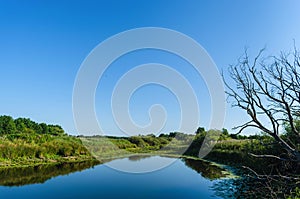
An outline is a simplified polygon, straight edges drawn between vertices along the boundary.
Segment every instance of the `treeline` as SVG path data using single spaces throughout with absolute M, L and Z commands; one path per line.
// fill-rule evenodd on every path
M 152 134 L 148 135 L 142 135 L 127 137 L 102 136 L 76 136 L 83 141 L 84 145 L 97 156 L 106 157 L 110 156 L 113 157 L 117 155 L 116 152 L 120 149 L 133 153 L 149 152 L 161 149 L 169 143 L 173 139 L 170 137 L 157 137 Z
M 260 135 L 242 136 L 238 136 L 234 134 L 229 134 L 228 130 L 224 129 L 220 130 L 206 130 L 202 127 L 199 127 L 194 134 L 188 134 L 177 132 L 163 133 L 157 136 L 153 134 L 132 136 L 130 137 L 101 136 L 100 135 L 90 136 L 79 135 L 77 137 L 84 141 L 89 141 L 84 145 L 93 146 L 91 150 L 94 151 L 94 147 L 98 149 L 100 155 L 106 153 L 107 151 L 111 152 L 117 149 L 123 149 L 130 152 L 151 152 L 157 150 L 161 152 L 172 154 L 176 154 L 180 155 L 185 152 L 186 155 L 197 156 L 199 152 L 201 146 L 206 136 L 209 136 L 211 140 L 217 142 L 214 149 L 219 149 L 225 151 L 231 150 L 229 151 L 238 150 L 235 152 L 240 153 L 239 149 L 243 149 L 243 151 L 247 152 L 251 149 L 256 149 L 261 151 L 265 148 L 259 146 L 259 140 L 263 139 L 265 140 L 271 138 L 268 136 Z
M 214 144 L 214 146 L 210 152 L 205 158 L 206 159 L 229 165 L 239 166 L 247 166 L 252 168 L 257 167 L 256 170 L 259 174 L 274 172 L 282 172 L 287 173 L 298 172 L 294 165 L 290 165 L 290 167 L 283 167 L 281 163 L 278 159 L 271 158 L 265 159 L 255 157 L 249 154 L 260 155 L 266 154 L 271 155 L 278 156 L 284 159 L 283 150 L 278 144 L 274 144 L 274 138 L 265 134 L 257 135 L 242 135 L 230 134 L 227 129 L 217 130 L 206 130 L 202 127 L 199 127 L 194 134 L 187 134 L 179 132 L 171 132 L 167 134 L 161 134 L 157 136 L 153 134 L 127 137 L 97 136 L 90 137 L 80 136 L 82 140 L 88 140 L 87 145 L 91 146 L 92 151 L 99 151 L 98 155 L 100 156 L 110 151 L 109 155 L 113 155 L 113 151 L 117 149 L 123 149 L 129 152 L 144 153 L 156 151 L 159 153 L 165 154 L 184 155 L 197 157 L 206 137 L 210 137 L 210 141 L 204 144 L 207 145 Z M 287 130 L 287 132 L 281 136 L 288 142 L 292 142 Z M 98 140 L 92 138 L 99 138 Z
M 43 123 L 38 123 L 26 118 L 22 118 L 14 119 L 9 116 L 0 116 L 0 167 L 11 166 L 16 166 L 33 165 L 48 162 L 56 162 L 79 161 L 82 159 L 90 159 L 92 158 L 88 150 L 85 148 L 80 139 L 67 135 L 59 125 L 50 125 Z
M 37 123 L 27 118 L 20 118 L 14 119 L 10 116 L 3 115 L 5 116 L 0 116 L 0 136 L 3 135 L 15 134 L 22 133 L 31 134 L 35 133 L 40 134 L 63 135 L 64 131 L 61 126 L 57 125 L 48 125 L 44 123 Z

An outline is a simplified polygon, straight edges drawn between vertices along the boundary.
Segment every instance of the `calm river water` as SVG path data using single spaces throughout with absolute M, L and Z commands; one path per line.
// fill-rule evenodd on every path
M 59 199 L 90 198 L 88 199 L 101 198 L 196 198 L 225 198 L 222 195 L 222 187 L 218 187 L 218 184 L 222 184 L 226 179 L 221 168 L 202 161 L 187 159 L 179 159 L 170 165 L 162 169 L 156 171 L 145 173 L 127 173 L 116 170 L 109 167 L 104 164 L 94 166 L 87 163 L 67 164 L 52 166 L 42 166 L 24 169 L 17 169 L 0 171 L 0 199 L 18 198 L 23 199 L 32 199 L 36 198 L 43 199 L 54 198 Z M 147 164 L 159 161 L 165 161 L 167 157 L 154 156 L 148 157 L 142 157 L 137 156 L 133 157 L 114 160 L 110 163 L 125 164 L 135 164 L 139 168 L 146 160 Z

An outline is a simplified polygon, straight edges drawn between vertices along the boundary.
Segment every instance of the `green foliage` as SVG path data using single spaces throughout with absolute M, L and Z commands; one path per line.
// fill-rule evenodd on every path
M 292 129 L 290 125 L 289 124 L 285 124 L 285 133 L 282 137 L 292 146 L 296 148 L 298 150 L 300 150 L 300 136 L 294 132 L 292 132 Z M 297 131 L 300 132 L 300 119 L 296 119 L 298 120 L 294 120 L 294 125 Z
M 157 137 L 152 134 L 146 136 L 142 135 L 129 137 L 122 137 L 100 136 L 94 136 L 88 137 L 80 136 L 80 138 L 84 144 L 95 157 L 102 159 L 106 159 L 116 157 L 125 156 L 129 154 L 136 153 L 150 153 L 154 152 L 161 153 L 167 153 L 171 154 L 175 153 L 183 148 L 184 149 L 187 147 L 186 140 L 191 141 L 193 136 L 176 132 L 178 133 L 162 134 L 158 137 Z
M 83 155 L 89 155 L 89 153 L 85 147 L 75 138 L 67 136 L 63 136 L 59 137 L 57 136 L 33 134 L 28 136 L 20 134 L 13 134 L 8 137 L 2 137 L 0 140 L 0 159 L 14 160 L 23 159 L 32 159 L 36 158 L 49 159 L 54 159 L 58 157 L 78 156 Z
M 19 118 L 14 120 L 11 116 L 0 116 L 0 163 L 9 161 L 14 162 L 25 162 L 29 159 L 33 160 L 36 159 L 56 159 L 64 157 L 68 157 L 91 156 L 85 147 L 84 147 L 79 139 L 66 135 L 61 127 L 57 125 L 48 125 L 44 123 L 39 124 L 26 118 Z
M 8 116 L 0 116 L 0 135 L 15 133 L 17 130 L 16 126 L 12 117 Z
M 139 147 L 143 148 L 149 146 L 149 144 L 148 144 L 143 140 L 141 136 L 131 136 L 133 137 L 129 137 L 128 140 L 132 143 Z
M 227 129 L 225 128 L 222 129 L 222 134 L 226 136 L 229 136 L 229 133 Z
M 163 144 L 161 143 L 161 139 L 151 136 L 143 136 L 142 139 L 145 140 L 143 141 L 149 145 L 148 149 L 149 148 L 156 150 L 161 149 L 159 148 L 163 147 Z
M 164 146 L 168 144 L 169 142 L 168 138 L 164 137 L 161 137 L 157 138 L 161 145 Z
M 44 134 L 61 135 L 65 134 L 63 128 L 58 125 L 48 125 L 44 123 L 39 124 L 27 118 L 18 118 L 14 120 L 11 116 L 7 116 L 3 115 L 5 116 L 0 116 L 0 135 L 6 135 L 19 133 L 18 134 L 26 133 L 24 134 L 32 134 L 36 133 L 40 134 Z
M 135 148 L 137 147 L 136 144 L 132 143 L 127 139 L 123 138 L 119 139 L 110 139 L 110 141 L 120 149 L 126 149 Z
M 171 140 L 169 136 L 174 136 L 174 134 L 170 135 L 161 135 L 158 137 L 154 137 L 156 136 L 149 134 L 151 135 L 143 136 L 134 136 L 127 138 L 129 142 L 133 144 L 142 151 L 153 150 L 158 150 L 169 144 L 170 140 Z M 184 139 L 182 135 L 177 133 L 175 138 L 180 139 Z M 178 135 L 179 138 L 177 138 Z
M 197 135 L 205 132 L 205 128 L 203 127 L 198 127 L 197 131 L 195 132 Z
M 291 192 L 290 196 L 287 197 L 287 199 L 300 199 L 300 188 L 298 187 L 296 187 L 292 193 Z
M 48 131 L 47 133 L 58 136 L 61 135 L 65 134 L 65 133 L 61 126 L 57 125 L 48 125 Z

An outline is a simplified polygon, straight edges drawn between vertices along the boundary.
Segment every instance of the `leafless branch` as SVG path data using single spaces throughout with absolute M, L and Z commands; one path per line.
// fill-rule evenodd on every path
M 300 79 L 299 75 L 300 65 L 300 57 L 296 49 L 293 55 L 283 53 L 278 57 L 274 56 L 265 58 L 262 57 L 264 50 L 263 48 L 254 59 L 255 60 L 251 63 L 246 50 L 244 57 L 240 58 L 236 65 L 231 65 L 229 69 L 231 79 L 235 82 L 235 87 L 228 84 L 223 76 L 225 84 L 228 89 L 226 92 L 229 98 L 233 99 L 233 106 L 242 109 L 250 116 L 251 120 L 242 125 L 236 127 L 233 129 L 239 129 L 238 134 L 248 127 L 252 127 L 257 128 L 273 137 L 283 148 L 299 162 L 300 162 L 300 153 L 294 145 L 286 142 L 280 135 L 280 131 L 284 125 L 288 125 L 292 134 L 300 139 L 299 129 L 297 127 L 295 121 L 299 119 L 300 111 Z M 264 116 L 267 122 L 261 119 L 261 116 Z M 263 156 L 267 158 L 271 156 Z
M 272 158 L 277 159 L 283 161 L 290 161 L 288 159 L 282 158 L 278 156 L 272 155 L 258 155 L 251 153 L 248 154 L 250 155 L 257 158 Z

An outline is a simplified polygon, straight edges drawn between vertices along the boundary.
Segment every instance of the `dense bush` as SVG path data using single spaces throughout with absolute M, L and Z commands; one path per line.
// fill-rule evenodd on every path
M 34 134 L 32 133 L 44 134 L 61 135 L 65 134 L 63 128 L 58 125 L 48 125 L 44 123 L 37 123 L 27 118 L 18 118 L 14 120 L 11 116 L 7 116 L 3 115 L 5 116 L 0 116 L 0 135 L 21 134 L 19 133 Z
M 18 161 L 32 159 L 36 158 L 43 159 L 47 158 L 52 159 L 56 159 L 60 157 L 75 156 L 86 155 L 90 155 L 86 148 L 82 144 L 80 140 L 74 137 L 66 135 L 61 127 L 57 125 L 48 125 L 44 123 L 39 124 L 26 118 L 19 118 L 14 120 L 11 116 L 0 116 L 0 161 L 10 160 L 11 161 Z

